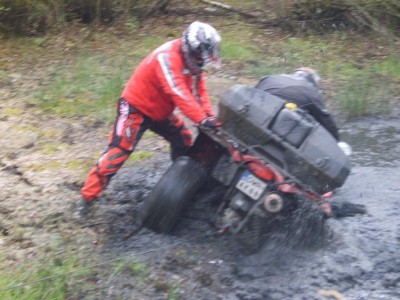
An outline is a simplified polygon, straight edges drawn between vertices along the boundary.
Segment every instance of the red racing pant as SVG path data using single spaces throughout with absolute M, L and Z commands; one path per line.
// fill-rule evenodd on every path
M 110 134 L 107 148 L 90 172 L 81 191 L 82 197 L 88 201 L 92 201 L 100 195 L 111 179 L 122 166 L 129 156 L 134 150 L 137 144 L 146 130 L 149 129 L 165 138 L 170 143 L 171 149 L 171 157 L 173 160 L 180 156 L 184 155 L 189 146 L 192 144 L 192 133 L 186 126 L 181 116 L 171 114 L 168 119 L 160 122 L 151 119 L 140 112 L 128 103 L 124 98 L 118 100 L 117 117 L 113 129 Z

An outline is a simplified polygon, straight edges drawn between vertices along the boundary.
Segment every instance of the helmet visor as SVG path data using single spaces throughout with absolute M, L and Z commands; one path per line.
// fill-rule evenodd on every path
M 207 67 L 210 66 L 214 68 L 219 69 L 221 66 L 220 47 L 218 43 L 217 45 L 207 47 L 201 51 L 201 55 L 203 62 L 203 67 Z

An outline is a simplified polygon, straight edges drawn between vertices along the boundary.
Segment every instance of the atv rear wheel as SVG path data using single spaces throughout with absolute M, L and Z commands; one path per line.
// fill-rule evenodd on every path
M 175 226 L 178 222 L 184 210 L 204 183 L 206 179 L 206 171 L 199 163 L 187 156 L 183 156 L 176 159 L 154 187 L 144 202 L 140 214 L 140 220 L 142 225 L 160 233 L 169 233 Z

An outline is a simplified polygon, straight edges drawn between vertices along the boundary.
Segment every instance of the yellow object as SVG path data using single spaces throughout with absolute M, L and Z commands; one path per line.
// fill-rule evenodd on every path
M 289 102 L 285 104 L 285 108 L 292 110 L 296 110 L 297 109 L 297 105 L 295 103 Z

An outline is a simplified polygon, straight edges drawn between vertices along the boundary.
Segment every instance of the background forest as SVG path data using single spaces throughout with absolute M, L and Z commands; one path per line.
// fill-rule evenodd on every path
M 268 0 L 235 1 L 230 0 L 221 2 L 202 0 L 181 1 L 175 0 L 70 0 L 1 0 L 0 5 L 0 18 L 1 30 L 6 33 L 12 32 L 16 33 L 35 34 L 62 28 L 69 22 L 76 20 L 86 23 L 95 23 L 109 24 L 123 18 L 135 17 L 140 21 L 152 16 L 167 14 L 174 11 L 182 13 L 187 12 L 196 12 L 199 6 L 204 4 L 235 11 L 245 16 L 256 19 L 259 23 L 270 24 L 288 27 L 297 27 L 299 22 L 304 26 L 317 28 L 334 26 L 341 27 L 352 26 L 360 30 L 366 29 L 373 30 L 383 33 L 389 31 L 397 31 L 400 25 L 400 3 L 395 0 L 341 0 L 337 1 L 329 0 L 286 0 L 282 1 Z

